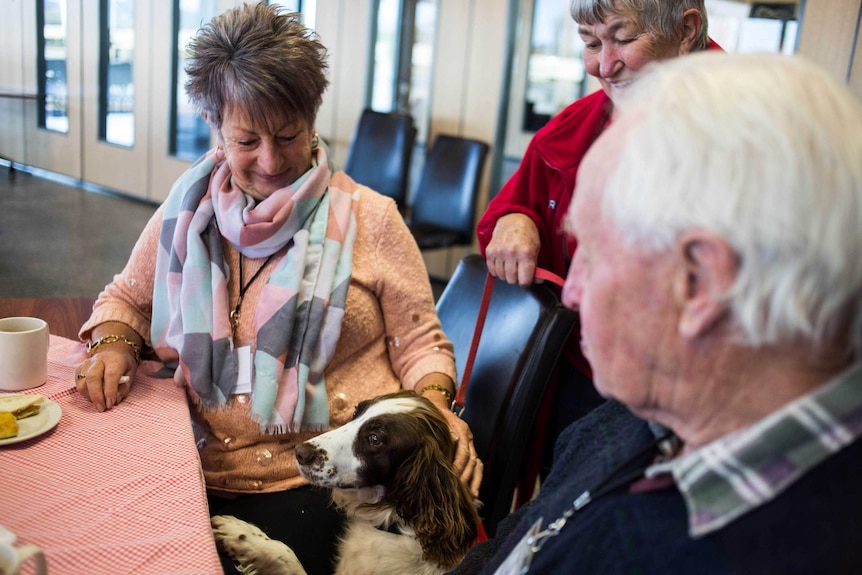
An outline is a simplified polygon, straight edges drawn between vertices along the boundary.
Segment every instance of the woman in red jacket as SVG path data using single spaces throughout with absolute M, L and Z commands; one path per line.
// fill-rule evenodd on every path
M 705 0 L 572 0 L 571 13 L 585 44 L 583 55 L 586 71 L 598 80 L 602 89 L 573 102 L 534 135 L 517 171 L 490 203 L 477 228 L 479 244 L 491 274 L 508 282 L 526 286 L 534 281 L 537 266 L 565 277 L 577 243 L 564 233 L 563 224 L 573 195 L 576 176 L 583 156 L 613 118 L 615 99 L 622 95 L 647 64 L 707 49 L 720 49 L 708 36 Z M 576 328 L 560 361 L 548 436 L 543 448 L 549 456 L 558 431 L 603 401 L 593 389 L 590 368 L 579 347 L 579 332 Z M 550 463 L 546 456 L 543 467 Z

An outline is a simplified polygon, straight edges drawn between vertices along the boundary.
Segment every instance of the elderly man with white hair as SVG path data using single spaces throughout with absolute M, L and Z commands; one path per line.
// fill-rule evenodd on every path
M 619 117 L 591 149 L 581 169 L 567 224 L 580 245 L 564 287 L 564 304 L 580 310 L 583 349 L 593 368 L 597 390 L 611 401 L 566 429 L 558 442 L 553 468 L 538 497 L 499 526 L 497 539 L 475 547 L 457 572 L 566 574 L 573 573 L 862 573 L 862 246 L 862 108 L 849 91 L 810 63 L 788 56 L 698 54 L 663 64 L 639 81 L 629 105 L 622 105 Z

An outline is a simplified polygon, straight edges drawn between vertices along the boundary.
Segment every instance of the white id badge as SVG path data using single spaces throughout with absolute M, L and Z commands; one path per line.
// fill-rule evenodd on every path
M 232 394 L 247 394 L 251 393 L 252 369 L 253 366 L 252 361 L 251 346 L 244 346 L 235 349 L 236 353 L 238 369 L 237 381 Z
M 536 534 L 540 532 L 543 519 L 539 518 L 516 545 L 503 563 L 498 568 L 495 572 L 495 575 L 521 575 L 527 572 L 534 554 L 533 548 Z

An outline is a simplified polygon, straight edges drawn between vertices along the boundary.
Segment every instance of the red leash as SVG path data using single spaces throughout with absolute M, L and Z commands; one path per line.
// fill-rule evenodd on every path
M 467 390 L 474 362 L 487 314 L 496 278 L 488 273 L 485 279 L 482 296 L 469 352 L 461 382 L 452 406 L 459 415 L 463 414 Z M 558 275 L 538 267 L 534 276 L 538 279 L 549 281 L 561 287 L 564 283 L 564 279 Z M 478 525 L 478 534 L 475 543 L 479 543 L 487 540 L 487 535 L 481 520 Z
M 487 314 L 496 278 L 489 273 L 486 276 L 475 328 L 463 375 L 454 401 L 454 405 L 459 413 L 463 412 L 468 385 L 472 372 L 474 362 Z M 561 287 L 564 285 L 564 279 L 558 275 L 541 268 L 536 268 L 535 279 L 549 281 Z

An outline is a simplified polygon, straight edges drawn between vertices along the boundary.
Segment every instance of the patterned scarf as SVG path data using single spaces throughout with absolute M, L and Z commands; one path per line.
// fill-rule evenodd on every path
M 327 430 L 330 419 L 323 372 L 338 342 L 351 273 L 356 226 L 357 196 L 329 185 L 331 172 L 325 148 L 317 148 L 314 166 L 291 185 L 258 202 L 233 186 L 227 161 L 217 166 L 213 150 L 201 158 L 177 181 L 166 201 L 157 257 L 151 333 L 154 349 L 163 362 L 178 369 L 194 401 L 210 409 L 224 406 L 237 381 L 238 361 L 232 338 L 227 289 L 229 271 L 222 248 L 222 234 L 246 258 L 268 257 L 291 243 L 286 255 L 280 259 L 263 289 L 254 314 L 256 337 L 251 413 L 266 433 Z

